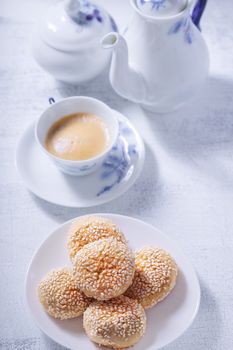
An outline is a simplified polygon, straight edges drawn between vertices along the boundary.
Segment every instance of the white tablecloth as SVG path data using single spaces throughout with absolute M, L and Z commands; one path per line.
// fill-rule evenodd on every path
M 56 226 L 71 218 L 85 213 L 102 212 L 111 212 L 138 217 L 156 226 L 180 243 L 196 268 L 200 278 L 202 297 L 199 314 L 190 329 L 178 340 L 165 349 L 170 350 L 233 350 L 233 192 L 233 0 L 213 0 L 209 2 L 202 24 L 203 32 L 209 47 L 211 58 L 211 73 L 204 92 L 194 101 L 178 112 L 166 115 L 149 116 L 131 103 L 120 98 L 110 89 L 106 73 L 94 82 L 75 88 L 58 84 L 38 67 L 31 57 L 30 46 L 30 36 L 34 21 L 52 1 L 38 0 L 1 0 L 0 11 L 0 190 L 0 350 L 7 350 L 58 350 L 63 349 L 43 335 L 34 324 L 26 308 L 24 297 L 24 281 L 27 268 L 33 253 L 38 246 Z M 90 209 L 76 210 L 51 205 L 37 198 L 25 189 L 15 169 L 14 156 L 17 140 L 27 125 L 39 115 L 47 105 L 47 96 L 53 96 L 57 99 L 76 94 L 86 94 L 100 98 L 111 106 L 125 113 L 139 130 L 146 143 L 146 162 L 142 175 L 135 185 L 122 197 L 108 204 Z M 113 15 L 121 26 L 126 22 L 130 10 L 127 0 L 110 1 L 102 0 L 107 9 L 114 9 Z M 124 5 L 125 11 L 120 10 Z

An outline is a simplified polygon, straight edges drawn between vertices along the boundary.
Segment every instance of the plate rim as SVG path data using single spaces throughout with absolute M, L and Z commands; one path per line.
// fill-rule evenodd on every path
M 80 205 L 76 202 L 64 203 L 52 200 L 50 200 L 44 196 L 40 194 L 37 190 L 29 185 L 22 174 L 19 159 L 20 151 L 20 147 L 24 140 L 25 136 L 29 131 L 31 129 L 33 129 L 36 121 L 34 121 L 27 125 L 27 127 L 23 130 L 22 134 L 19 139 L 16 146 L 15 157 L 15 165 L 16 169 L 25 188 L 38 197 L 48 203 L 62 207 L 71 208 L 75 209 L 76 208 L 89 208 L 105 204 L 113 201 L 120 197 L 128 191 L 136 182 L 139 178 L 142 172 L 145 161 L 145 145 L 143 140 L 138 131 L 132 123 L 129 118 L 128 118 L 122 113 L 112 108 L 111 108 L 127 122 L 129 123 L 131 128 L 134 132 L 139 144 L 140 150 L 140 155 L 138 161 L 138 168 L 137 173 L 132 183 L 124 187 L 120 190 L 116 191 L 115 195 L 109 199 L 104 199 L 104 198 L 97 203 L 92 204 Z
M 60 225 L 58 225 L 55 229 L 51 230 L 47 237 L 43 240 L 39 246 L 34 252 L 28 266 L 26 273 L 24 284 L 24 298 L 26 302 L 27 307 L 34 322 L 40 330 L 56 343 L 66 347 L 68 346 L 65 343 L 61 342 L 58 343 L 56 339 L 52 336 L 48 334 L 46 330 L 39 323 L 34 315 L 29 302 L 28 297 L 29 293 L 28 289 L 29 275 L 33 262 L 36 258 L 39 252 L 47 242 L 49 238 L 56 235 L 58 230 L 71 223 L 75 220 L 82 217 L 93 216 L 100 216 L 108 218 L 113 220 L 116 218 L 122 218 L 127 220 L 134 221 L 135 223 L 139 222 L 144 225 L 153 230 L 158 232 L 158 234 L 172 243 L 175 248 L 185 259 L 187 261 L 195 279 L 195 281 L 197 292 L 197 299 L 194 312 L 192 316 L 184 329 L 179 332 L 178 335 L 170 339 L 167 343 L 162 345 L 162 347 L 155 347 L 154 350 L 158 350 L 172 343 L 183 335 L 190 327 L 194 321 L 198 313 L 200 307 L 201 295 L 201 289 L 199 280 L 198 275 L 195 268 L 192 263 L 189 259 L 187 255 L 181 251 L 179 244 L 168 235 L 153 225 L 144 221 L 141 219 L 125 215 L 118 214 L 112 213 L 94 213 L 92 214 L 80 215 L 69 220 Z M 70 350 L 78 350 L 72 347 Z

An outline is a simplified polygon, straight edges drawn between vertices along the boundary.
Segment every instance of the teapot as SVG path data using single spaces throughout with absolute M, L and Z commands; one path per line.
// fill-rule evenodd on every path
M 115 91 L 121 96 L 139 104 L 144 108 L 152 112 L 167 113 L 180 107 L 196 93 L 202 86 L 208 74 L 209 68 L 209 56 L 207 46 L 200 32 L 200 20 L 205 8 L 206 0 L 198 0 L 191 15 L 192 0 L 131 0 L 131 4 L 134 11 L 131 21 L 123 34 L 110 32 L 102 38 L 102 48 L 112 50 L 112 58 L 110 70 L 110 81 Z
M 33 34 L 32 43 L 32 51 L 35 59 L 39 65 L 56 79 L 67 83 L 76 84 L 93 79 L 105 69 L 110 61 L 111 56 L 110 52 L 103 52 L 100 41 L 103 35 L 111 31 L 116 31 L 117 27 L 112 17 L 100 6 L 87 0 L 63 0 L 50 7 L 44 17 L 41 18 Z

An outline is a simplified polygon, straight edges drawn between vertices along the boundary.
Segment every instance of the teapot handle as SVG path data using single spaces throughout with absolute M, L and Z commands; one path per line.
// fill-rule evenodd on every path
M 194 8 L 192 15 L 191 15 L 193 23 L 196 25 L 199 30 L 201 30 L 200 27 L 200 21 L 205 9 L 207 2 L 207 0 L 198 0 Z

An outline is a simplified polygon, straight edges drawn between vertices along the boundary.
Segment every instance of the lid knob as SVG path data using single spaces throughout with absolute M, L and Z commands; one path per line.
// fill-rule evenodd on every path
M 136 0 L 136 4 L 139 9 L 143 13 L 150 16 L 157 17 L 164 17 L 174 15 L 179 13 L 183 10 L 184 10 L 187 4 L 187 0 Z
M 98 22 L 102 22 L 102 18 L 100 12 L 97 7 L 88 1 L 86 0 L 67 0 L 65 7 L 66 14 L 67 14 L 69 18 L 73 20 L 76 24 L 82 25 L 89 22 L 95 18 Z
M 81 5 L 79 0 L 68 0 L 66 4 L 65 5 L 65 10 L 67 14 L 70 18 L 76 22 L 77 18 L 78 18 L 81 6 Z

